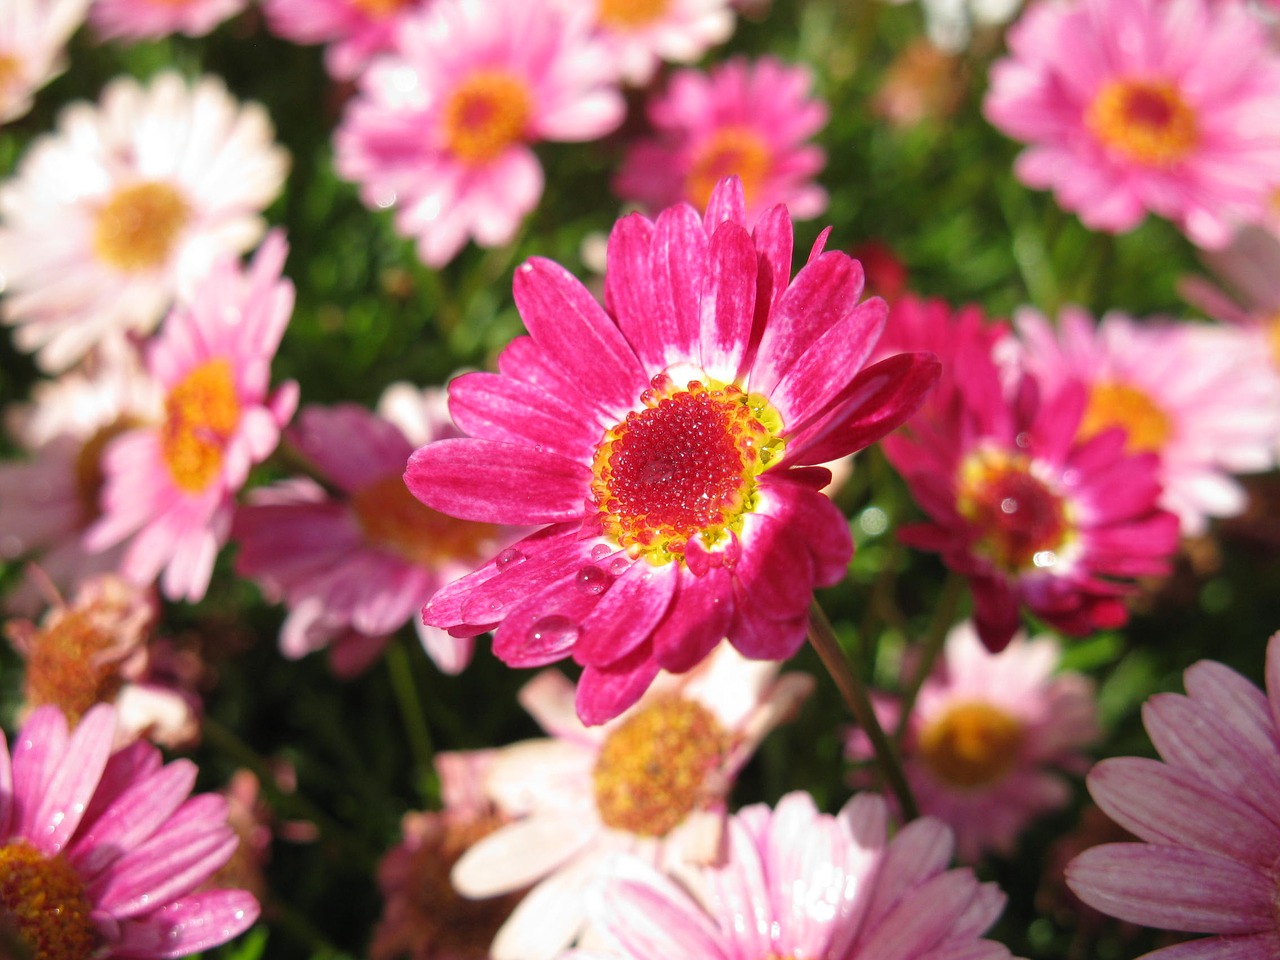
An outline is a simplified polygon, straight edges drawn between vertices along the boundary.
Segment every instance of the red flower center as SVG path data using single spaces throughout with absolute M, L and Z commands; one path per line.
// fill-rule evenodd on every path
M 509 147 L 523 139 L 533 109 L 527 84 L 523 79 L 508 71 L 499 69 L 482 69 L 474 72 L 455 88 L 444 105 L 442 119 L 445 144 L 450 152 L 467 165 L 480 166 L 493 160 Z
M 705 209 L 715 186 L 725 177 L 736 174 L 742 182 L 745 197 L 748 203 L 758 192 L 771 167 L 771 153 L 762 137 L 756 132 L 746 127 L 734 126 L 718 130 L 695 150 L 685 188 L 686 199 L 698 209 Z
M 1015 765 L 1024 737 L 1023 725 L 1005 710 L 984 702 L 958 703 L 927 724 L 919 736 L 919 747 L 926 764 L 937 777 L 954 786 L 965 788 L 985 786 L 1002 778 Z
M 197 366 L 171 389 L 165 401 L 165 419 L 161 429 L 162 456 L 176 485 L 188 493 L 201 493 L 217 477 L 222 466 L 225 447 L 239 425 L 241 410 L 230 362 L 224 358 L 215 358 Z
M 1136 163 L 1159 167 L 1170 166 L 1185 158 L 1197 145 L 1199 136 L 1195 113 L 1174 86 L 1168 82 L 1118 79 L 1104 85 L 1085 112 L 1085 124 L 1103 145 Z
M 979 530 L 975 549 L 986 556 L 999 568 L 1009 573 L 1016 573 L 1026 569 L 1050 567 L 1057 562 L 1072 533 L 1067 506 L 1063 498 L 1033 474 L 1029 458 L 997 450 L 980 450 L 969 457 L 961 466 L 957 504 L 958 511 Z
M 643 396 L 645 409 L 632 412 L 606 435 L 595 455 L 592 489 L 605 533 L 639 557 L 642 553 L 658 564 L 683 556 L 688 539 L 699 534 L 708 548 L 740 528 L 742 515 L 754 507 L 755 477 L 779 458 L 785 443 L 775 435 L 782 421 L 763 397 L 751 395 L 732 385 L 712 389 L 694 380 L 682 391 L 665 375 L 659 375 Z
M 729 747 L 731 739 L 713 714 L 699 703 L 677 697 L 662 698 L 636 712 L 609 734 L 600 751 L 593 774 L 596 805 L 604 825 L 653 838 L 667 835 L 691 813 L 713 798 L 717 788 L 713 776 Z
M 7 946 L 16 938 L 18 956 L 28 956 L 34 960 L 89 960 L 99 943 L 83 883 L 73 868 L 59 857 L 48 858 L 25 842 L 20 841 L 0 847 L 0 951 L 9 956 Z
M 137 272 L 158 268 L 166 262 L 179 234 L 190 218 L 190 207 L 181 195 L 169 184 L 157 182 L 145 182 L 122 188 L 114 193 L 98 213 L 93 240 L 94 251 L 109 265 L 124 272 Z
M 406 487 L 400 474 L 391 474 L 356 491 L 352 496 L 352 507 L 366 539 L 372 544 L 398 556 L 411 564 L 435 571 L 451 563 L 475 564 L 487 557 L 493 545 L 496 528 L 487 524 L 459 520 L 440 513 L 419 502 Z

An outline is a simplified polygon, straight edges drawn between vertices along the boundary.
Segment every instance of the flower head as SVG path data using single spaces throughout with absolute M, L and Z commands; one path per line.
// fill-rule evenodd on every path
M 396 31 L 403 20 L 428 6 L 432 0 L 264 0 L 263 9 L 269 26 L 274 33 L 293 42 L 308 44 L 323 43 L 328 44 L 325 54 L 326 67 L 335 79 L 345 81 L 356 80 L 375 56 L 394 49 Z
M 1021 605 L 1060 629 L 1075 634 L 1121 625 L 1128 619 L 1123 597 L 1135 589 L 1131 578 L 1165 573 L 1177 544 L 1177 518 L 1156 506 L 1160 494 L 1154 454 L 1127 451 L 1124 433 L 1117 428 L 1082 437 L 1078 429 L 1085 410 L 1085 391 L 1076 383 L 1052 390 L 1020 369 L 1001 371 L 994 359 L 998 342 L 975 313 L 926 308 L 905 298 L 894 305 L 895 314 L 912 313 L 913 320 L 890 321 L 896 337 L 919 337 L 943 350 L 943 378 L 935 395 L 905 429 L 885 440 L 884 450 L 932 522 L 900 529 L 899 538 L 912 546 L 940 552 L 946 565 L 968 577 L 974 595 L 976 628 L 991 650 L 1001 649 L 1019 628 Z
M 64 370 L 103 339 L 129 332 L 150 333 L 177 295 L 189 296 L 216 259 L 248 250 L 264 230 L 258 213 L 277 196 L 286 174 L 287 154 L 272 142 L 272 126 L 261 106 L 236 104 L 218 78 L 204 77 L 191 86 L 175 72 L 163 72 L 143 86 L 130 77 L 117 78 L 104 91 L 99 106 L 75 103 L 60 113 L 58 131 L 37 139 L 22 159 L 15 177 L 0 188 L 0 273 L 5 279 L 4 322 L 17 328 L 13 337 L 21 350 L 38 350 L 38 363 L 48 371 Z
M 720 850 L 727 797 L 738 772 L 770 729 L 791 715 L 813 684 L 804 674 L 777 675 L 778 664 L 748 661 L 726 646 L 697 668 L 679 677 L 663 673 L 641 701 L 608 724 L 588 729 L 574 716 L 572 684 L 557 671 L 544 671 L 522 689 L 521 700 L 552 737 L 519 743 L 499 751 L 487 777 L 487 789 L 499 811 L 514 820 L 466 851 L 453 871 L 453 883 L 465 896 L 488 897 L 534 886 L 497 934 L 492 951 L 496 960 L 549 960 L 574 939 L 585 922 L 583 893 L 607 874 L 611 855 L 627 851 L 664 867 L 716 858 Z
M 1144 842 L 1099 845 L 1083 852 L 1067 866 L 1067 884 L 1085 903 L 1115 917 L 1154 928 L 1216 935 L 1155 951 L 1145 956 L 1159 960 L 1195 956 L 1211 960 L 1272 957 L 1280 950 L 1280 917 L 1276 910 L 1275 864 L 1280 857 L 1280 828 L 1274 817 L 1274 798 L 1280 779 L 1280 637 L 1272 637 L 1266 652 L 1266 694 L 1220 662 L 1200 661 L 1184 673 L 1186 694 L 1162 693 L 1150 698 L 1143 708 L 1143 723 L 1163 761 L 1123 756 L 1098 762 L 1088 777 L 1089 792 L 1106 814 Z
M 421 259 L 436 267 L 449 261 L 470 237 L 486 247 L 510 242 L 523 218 L 536 206 L 543 189 L 543 172 L 529 145 L 543 140 L 582 141 L 600 137 L 619 123 L 624 108 L 605 49 L 590 36 L 584 10 L 550 0 L 439 0 L 400 26 L 396 51 L 371 66 L 362 76 L 360 91 L 335 135 L 337 167 L 341 175 L 360 184 L 363 201 L 377 209 L 395 208 L 397 229 L 416 240 Z
M 1008 32 L 1010 57 L 993 65 L 984 113 L 1002 131 L 1031 145 L 1016 160 L 1015 174 L 1031 187 L 1054 189 L 1058 202 L 1092 228 L 1119 233 L 1136 226 L 1148 210 L 1176 222 L 1198 246 L 1225 246 L 1237 222 L 1262 220 L 1271 191 L 1280 183 L 1280 57 L 1271 47 L 1262 23 L 1243 4 L 1228 0 L 1086 0 L 1072 4 L 1038 0 Z
M 937 817 L 953 829 L 960 858 L 975 863 L 988 851 L 1011 855 L 1020 834 L 1035 818 L 1066 806 L 1072 794 L 1062 772 L 1081 773 L 1087 761 L 1080 749 L 1098 736 L 1093 689 L 1087 678 L 1077 673 L 1054 673 L 1061 653 L 1050 636 L 1031 640 L 1016 636 L 1000 653 L 989 653 L 970 624 L 961 624 L 949 633 L 941 660 L 923 684 L 908 723 L 903 750 L 906 774 L 922 813 Z
M 624 200 L 636 200 L 656 211 L 684 200 L 702 209 L 722 177 L 735 174 L 742 182 L 747 205 L 747 226 L 753 226 L 760 213 L 778 203 L 786 204 L 794 217 L 816 217 L 826 206 L 826 192 L 811 182 L 826 160 L 822 149 L 808 142 L 827 120 L 826 104 L 808 95 L 813 80 L 808 70 L 766 57 L 752 63 L 737 57 L 706 72 L 685 69 L 674 74 L 664 92 L 649 102 L 648 113 L 657 136 L 631 146 L 613 187 Z
M 292 659 L 330 645 L 335 669 L 345 675 L 365 665 L 382 650 L 390 634 L 412 619 L 425 648 L 440 668 L 454 674 L 470 661 L 472 641 L 423 624 L 418 614 L 424 602 L 442 585 L 470 572 L 514 537 L 502 527 L 459 520 L 438 513 L 412 497 L 403 481 L 404 466 L 416 445 L 458 433 L 444 409 L 444 394 L 394 383 L 385 393 L 377 414 L 353 404 L 304 408 L 285 438 L 337 495 L 310 479 L 299 477 L 252 492 L 249 505 L 238 508 L 230 536 L 238 543 L 237 572 L 258 582 L 272 596 L 283 597 L 290 611 L 280 635 L 281 650 Z
M 189 36 L 202 36 L 210 32 L 221 23 L 245 9 L 249 0 L 149 0 L 94 0 L 89 12 L 89 21 L 98 36 L 104 39 L 122 39 L 128 41 L 158 38 L 180 33 Z
M 762 804 L 748 806 L 729 820 L 725 863 L 680 873 L 696 896 L 641 862 L 625 861 L 593 900 L 595 918 L 617 952 L 625 960 L 737 960 L 792 957 L 813 960 L 917 960 L 940 956 L 995 960 L 1010 957 L 1006 947 L 980 937 L 995 921 L 1004 905 L 1004 895 L 992 884 L 979 882 L 968 869 L 947 870 L 953 845 L 947 827 L 933 818 L 918 819 L 889 838 L 887 803 L 877 795 L 858 794 L 835 816 L 819 813 L 809 795 L 796 792 L 785 795 L 773 810 Z
M 9 0 L 0 9 L 0 124 L 21 116 L 30 109 L 34 93 L 64 69 L 64 49 L 68 39 L 83 22 L 90 0 Z
M 859 302 L 862 269 L 844 253 L 817 250 L 791 282 L 792 233 L 785 207 L 774 207 L 747 233 L 741 186 L 728 180 L 715 193 L 704 221 L 687 204 L 669 208 L 654 223 L 635 213 L 618 222 L 610 238 L 603 310 L 582 285 L 556 264 L 535 257 L 516 270 L 514 298 L 531 334 L 510 344 L 499 359 L 499 372 L 466 374 L 450 383 L 450 411 L 469 437 L 428 444 L 411 458 L 405 479 L 418 498 L 444 513 L 487 522 L 549 524 L 445 589 L 423 608 L 426 622 L 465 636 L 496 628 L 494 651 L 512 666 L 536 666 L 571 656 L 585 667 L 578 687 L 578 713 L 589 724 L 612 718 L 636 700 L 660 669 L 687 671 L 725 638 L 749 658 L 786 659 L 804 642 L 811 590 L 841 580 L 853 549 L 846 520 L 819 490 L 831 474 L 814 466 L 853 452 L 881 436 L 913 412 L 938 373 L 932 354 L 899 355 L 862 371 L 886 315 L 883 301 Z
M 298 387 L 292 381 L 269 393 L 270 364 L 293 310 L 294 286 L 281 276 L 287 248 L 281 233 L 270 234 L 247 271 L 231 260 L 218 263 L 204 281 L 190 307 L 175 308 L 147 353 L 148 369 L 166 391 L 161 421 L 131 430 L 113 440 L 103 459 L 102 515 L 86 535 L 90 548 L 103 548 L 130 538 L 121 571 L 137 583 L 148 584 L 162 571 L 165 596 L 197 600 L 205 594 L 218 550 L 228 536 L 236 493 L 246 481 L 250 467 L 275 450 L 281 425 L 289 420 L 297 403 Z
M 1096 326 L 1089 315 L 1076 307 L 1062 310 L 1056 330 L 1044 316 L 1026 308 L 1015 318 L 1025 347 L 1024 361 L 1049 391 L 1073 381 L 1084 385 L 1088 400 L 1077 432 L 1082 441 L 1112 427 L 1123 428 L 1130 453 L 1152 453 L 1158 458 L 1162 506 L 1178 515 L 1184 533 L 1197 536 L 1206 530 L 1208 517 L 1234 516 L 1245 508 L 1245 494 L 1231 473 L 1266 470 L 1274 464 L 1277 439 L 1280 435 L 1280 387 L 1266 354 L 1238 329 L 1189 323 L 1142 322 L 1118 312 L 1108 313 Z
M 232 854 L 238 841 L 226 822 L 226 801 L 211 793 L 189 797 L 198 771 L 189 760 L 177 760 L 163 766 L 159 750 L 142 740 L 112 753 L 115 719 L 112 708 L 100 705 L 89 710 L 70 735 L 63 715 L 54 707 L 41 707 L 32 713 L 11 745 L 0 737 L 0 936 L 15 938 L 23 954 L 42 960 L 126 957 L 142 960 L 183 957 L 224 943 L 253 925 L 260 911 L 256 899 L 241 890 L 196 890 Z

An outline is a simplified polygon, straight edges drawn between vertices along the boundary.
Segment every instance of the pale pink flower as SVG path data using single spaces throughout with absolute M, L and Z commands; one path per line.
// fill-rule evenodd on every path
M 1087 777 L 1090 793 L 1106 814 L 1144 842 L 1097 845 L 1075 858 L 1067 867 L 1067 884 L 1085 903 L 1112 916 L 1149 927 L 1214 936 L 1186 941 L 1144 955 L 1154 960 L 1270 960 L 1280 954 L 1280 916 L 1276 909 L 1276 865 L 1280 860 L 1280 828 L 1274 811 L 1280 778 L 1280 637 L 1271 637 L 1266 654 L 1266 694 L 1220 662 L 1199 661 L 1183 674 L 1187 694 L 1163 693 L 1151 697 L 1143 707 L 1144 726 L 1163 761 L 1128 756 L 1100 761 Z
M 194 37 L 206 35 L 225 20 L 247 8 L 248 0 L 93 0 L 89 13 L 89 21 L 95 32 L 101 39 L 133 41 L 159 38 L 179 33 Z
M 523 890 L 480 900 L 465 898 L 453 888 L 448 875 L 456 862 L 469 848 L 507 822 L 484 792 L 484 783 L 497 751 L 438 752 L 435 758 L 443 809 L 438 812 L 409 812 L 402 818 L 402 839 L 380 862 L 377 875 L 384 906 L 369 948 L 370 960 L 489 960 L 491 940 L 519 900 Z
M 33 94 L 65 69 L 65 48 L 67 41 L 84 20 L 90 0 L 6 0 L 0 7 L 0 124 L 21 116 L 31 108 Z
M 23 156 L 15 176 L 0 189 L 0 274 L 5 282 L 4 322 L 15 327 L 14 342 L 24 351 L 38 351 L 37 361 L 46 371 L 64 370 L 105 338 L 129 332 L 150 333 L 176 296 L 189 296 L 216 259 L 249 250 L 263 234 L 262 209 L 278 196 L 287 168 L 287 154 L 273 143 L 273 128 L 260 105 L 238 105 L 219 79 L 207 76 L 190 85 L 175 72 L 163 72 L 144 86 L 132 78 L 120 77 L 107 86 L 98 106 L 77 102 L 61 111 L 56 132 L 37 139 Z
M 0 560 L 26 559 L 38 567 L 39 574 L 27 577 L 6 600 L 5 607 L 15 613 L 34 617 L 49 599 L 44 584 L 52 584 L 56 592 L 71 594 L 84 577 L 117 570 L 123 553 L 119 548 L 93 552 L 84 547 L 84 532 L 100 515 L 99 497 L 103 480 L 101 458 L 109 441 L 130 427 L 160 419 L 163 399 L 161 389 L 144 369 L 134 345 L 120 341 L 116 349 L 95 351 L 82 367 L 55 380 L 36 383 L 30 402 L 9 409 L 6 419 L 10 434 L 27 455 L 21 460 L 0 463 Z
M 727 857 L 723 864 L 680 873 L 689 887 L 681 887 L 639 860 L 615 861 L 615 872 L 592 898 L 592 915 L 623 960 L 764 960 L 768 958 L 804 958 L 808 960 L 1007 960 L 1009 952 L 1002 944 L 980 938 L 1002 911 L 1006 898 L 993 883 L 980 883 L 969 869 L 948 869 L 953 846 L 946 825 L 928 816 L 908 824 L 890 837 L 887 805 L 881 797 L 865 793 L 854 796 L 836 816 L 820 813 L 807 793 L 786 794 L 773 810 L 762 804 L 748 806 L 728 820 Z
M 811 180 L 825 165 L 825 152 L 809 141 L 827 121 L 826 103 L 811 96 L 812 76 L 808 69 L 765 57 L 753 62 L 737 57 L 708 71 L 683 70 L 674 74 L 664 92 L 649 101 L 648 114 L 656 135 L 632 145 L 613 184 L 622 199 L 637 201 L 656 211 L 684 200 L 699 209 L 705 208 L 716 185 L 726 176 L 737 175 L 742 182 L 747 206 L 746 224 L 752 227 L 761 213 L 779 202 L 786 205 L 793 217 L 804 219 L 819 215 L 826 208 L 827 193 Z
M 575 714 L 573 684 L 557 671 L 544 671 L 523 688 L 519 699 L 552 737 L 515 744 L 500 751 L 490 771 L 487 787 L 500 812 L 516 819 L 468 850 L 453 869 L 453 883 L 464 896 L 488 897 L 534 886 L 493 940 L 494 960 L 548 960 L 575 939 L 585 923 L 583 893 L 606 873 L 610 854 L 629 851 L 665 868 L 687 860 L 713 860 L 720 851 L 727 796 L 737 773 L 770 729 L 789 716 L 813 686 L 809 675 L 791 673 L 779 676 L 777 662 L 747 661 L 725 644 L 689 674 L 661 674 L 641 701 L 602 727 L 585 727 Z
M 335 136 L 337 169 L 343 177 L 358 182 L 364 203 L 375 208 L 395 208 L 397 229 L 417 241 L 418 253 L 426 263 L 438 267 L 451 259 L 471 236 L 482 246 L 498 246 L 511 241 L 524 217 L 537 205 L 543 190 L 543 171 L 529 145 L 543 140 L 584 141 L 606 134 L 620 122 L 624 108 L 605 48 L 589 36 L 585 10 L 549 0 L 438 0 L 426 11 L 401 24 L 396 52 L 378 60 L 362 75 L 359 95 L 351 104 Z
M 727 40 L 733 31 L 735 14 L 730 0 L 596 0 L 594 18 L 597 30 L 609 45 L 611 58 L 619 75 L 630 84 L 642 85 L 648 82 L 663 61 L 692 63 L 711 47 Z
M 1129 453 L 1155 453 L 1159 459 L 1160 505 L 1178 516 L 1184 535 L 1203 534 L 1209 517 L 1232 517 L 1245 509 L 1245 492 L 1231 474 L 1267 470 L 1273 465 L 1280 426 L 1280 392 L 1266 355 L 1259 352 L 1238 329 L 1152 320 L 1141 322 L 1116 310 L 1103 316 L 1098 324 L 1082 309 L 1069 307 L 1061 311 L 1056 328 L 1042 315 L 1026 307 L 1015 315 L 1027 365 L 1050 392 L 1069 382 L 1082 383 L 1089 396 L 1078 434 L 1083 440 L 1115 426 L 1126 430 Z
M 292 659 L 329 646 L 335 671 L 347 677 L 379 656 L 393 632 L 412 620 L 425 649 L 442 670 L 456 674 L 469 663 L 474 641 L 422 623 L 419 610 L 440 586 L 470 572 L 513 539 L 516 529 L 454 519 L 426 507 L 409 493 L 402 476 L 409 456 L 418 445 L 458 433 L 446 413 L 443 390 L 418 390 L 406 384 L 394 384 L 384 394 L 377 414 L 353 404 L 304 408 L 285 438 L 327 487 L 309 478 L 297 477 L 253 492 L 248 505 L 238 509 L 230 536 L 239 544 L 236 572 L 258 582 L 271 599 L 283 599 L 290 610 L 280 633 L 280 650 Z
M 1007 134 L 1029 145 L 1015 162 L 1015 174 L 1030 187 L 1053 189 L 1058 202 L 1091 228 L 1116 233 L 1134 228 L 1148 211 L 1173 221 L 1200 247 L 1223 247 L 1239 222 L 1257 222 L 1266 215 L 1268 198 L 1280 183 L 1280 55 L 1273 50 L 1261 21 L 1236 0 L 1037 0 L 1008 32 L 1009 57 L 993 65 L 984 111 L 988 119 Z
M 219 261 L 199 287 L 190 307 L 176 307 L 147 351 L 148 368 L 166 392 L 163 422 L 129 431 L 114 440 L 104 456 L 105 485 L 101 496 L 102 515 L 86 535 L 89 548 L 104 548 L 130 538 L 120 571 L 137 583 L 149 583 L 163 570 L 162 591 L 171 599 L 199 600 L 205 593 L 218 550 L 228 537 L 235 497 L 252 467 L 276 448 L 280 429 L 295 410 L 299 388 L 291 381 L 269 394 L 270 363 L 293 310 L 293 284 L 280 276 L 287 250 L 282 234 L 271 233 L 245 272 L 232 260 Z
M 92 708 L 69 736 L 65 718 L 55 707 L 42 707 L 30 715 L 11 745 L 0 735 L 0 874 L 5 878 L 2 906 L 7 935 L 16 935 L 19 945 L 40 944 L 35 956 L 149 959 L 186 957 L 224 943 L 252 926 L 260 913 L 257 901 L 243 890 L 196 891 L 200 884 L 231 857 L 238 840 L 226 823 L 227 805 L 217 794 L 189 796 L 198 774 L 194 764 L 181 758 L 164 766 L 158 749 L 142 740 L 112 753 L 116 721 L 113 709 L 103 704 Z
M 156 669 L 164 654 L 150 647 L 159 610 L 153 590 L 136 586 L 111 573 L 84 580 L 69 604 L 58 598 L 38 624 L 24 620 L 10 620 L 3 631 L 24 660 L 24 712 L 45 705 L 57 706 L 73 725 L 97 702 L 113 703 L 117 717 L 117 747 L 142 737 L 167 748 L 189 747 L 198 739 L 200 702 L 193 691 L 178 686 Z
M 261 0 L 269 28 L 281 37 L 300 44 L 326 43 L 325 64 L 331 76 L 340 81 L 356 80 L 376 55 L 394 49 L 396 32 L 402 20 L 430 6 L 433 0 Z
M 1061 648 L 1048 636 L 1030 640 L 1018 635 L 999 653 L 988 652 L 970 622 L 952 628 L 938 664 L 923 684 L 908 722 L 902 749 L 907 776 L 921 813 L 937 817 L 954 831 L 960 858 L 975 863 L 989 852 L 1012 855 L 1021 832 L 1036 818 L 1067 806 L 1072 790 L 1064 773 L 1082 774 L 1089 763 L 1080 749 L 1098 737 L 1094 691 L 1089 679 L 1078 673 L 1057 672 Z

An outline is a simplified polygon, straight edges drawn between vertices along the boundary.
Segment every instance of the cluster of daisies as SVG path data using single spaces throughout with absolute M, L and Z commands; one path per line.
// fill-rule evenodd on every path
M 393 382 L 376 406 L 301 404 L 304 385 L 271 374 L 295 308 L 286 237 L 265 215 L 286 188 L 290 161 L 263 106 L 239 102 L 216 76 L 119 77 L 33 138 L 0 188 L 0 318 L 43 375 L 4 425 L 22 455 L 0 463 L 0 560 L 24 569 L 4 598 L 5 636 L 24 663 L 18 733 L 0 740 L 0 954 L 47 960 L 184 956 L 224 944 L 257 923 L 267 824 L 252 783 L 194 796 L 195 764 L 161 757 L 198 740 L 207 672 L 163 632 L 162 603 L 203 600 L 229 544 L 235 573 L 285 609 L 278 647 L 288 660 L 324 650 L 336 677 L 357 678 L 410 623 L 439 672 L 465 671 L 481 636 L 508 666 L 537 669 L 518 700 L 546 735 L 501 747 L 436 754 L 441 809 L 408 813 L 375 878 L 384 900 L 369 957 L 633 960 L 1001 960 L 1010 950 L 989 937 L 1006 897 L 978 871 L 990 856 L 1012 857 L 1029 826 L 1073 804 L 1079 779 L 1131 842 L 1090 847 L 1065 868 L 1070 890 L 1092 908 L 1135 924 L 1216 936 L 1164 949 L 1167 960 L 1260 960 L 1280 953 L 1276 890 L 1280 838 L 1271 803 L 1280 780 L 1280 639 L 1267 649 L 1267 694 L 1217 662 L 1194 664 L 1180 693 L 1152 697 L 1143 718 L 1161 759 L 1089 760 L 1103 732 L 1091 678 L 1063 668 L 1058 640 L 1027 633 L 1028 621 L 1072 638 L 1126 627 L 1135 597 L 1170 572 L 1181 545 L 1249 506 L 1238 475 L 1275 469 L 1280 449 L 1280 68 L 1275 18 L 1233 0 L 1034 0 L 1006 32 L 1008 53 L 992 65 L 982 113 L 1025 147 L 1013 172 L 1099 232 L 1129 231 L 1149 213 L 1172 222 L 1202 253 L 1207 275 L 1186 278 L 1183 295 L 1212 321 L 1020 307 L 1006 320 L 876 283 L 824 233 L 798 253 L 793 223 L 826 211 L 821 133 L 829 117 L 809 68 L 765 56 L 689 67 L 730 37 L 740 10 L 728 0 L 262 0 L 260 27 L 297 44 L 325 44 L 324 65 L 343 100 L 330 161 L 375 216 L 387 215 L 429 269 L 443 269 L 467 246 L 513 245 L 545 194 L 537 144 L 625 139 L 610 183 L 625 212 L 608 235 L 599 295 L 557 262 L 534 255 L 515 268 L 511 296 L 526 329 L 494 361 L 440 386 Z M 732 811 L 733 785 L 769 733 L 802 710 L 816 680 L 782 667 L 808 642 L 837 652 L 813 593 L 845 582 L 855 545 L 836 500 L 852 456 L 877 443 L 918 513 L 892 533 L 906 547 L 935 554 L 968 590 L 971 615 L 918 645 L 842 739 L 851 799 L 829 814 L 804 790 Z M 0 123 L 24 116 L 78 31 L 114 43 L 208 33 L 230 17 L 252 18 L 245 0 L 8 0 L 0 12 Z M 989 26 L 1013 17 L 1017 5 L 989 3 L 973 13 Z M 271 461 L 275 480 L 250 484 L 251 470 Z M 968 33 L 935 21 L 934 39 Z

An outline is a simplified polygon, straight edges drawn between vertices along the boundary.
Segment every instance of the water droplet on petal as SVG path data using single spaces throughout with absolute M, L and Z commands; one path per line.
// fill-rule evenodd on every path
M 609 568 L 609 572 L 615 576 L 620 576 L 630 567 L 631 561 L 623 556 L 616 556 L 610 561 Z
M 611 548 L 606 544 L 601 543 L 594 546 L 591 551 L 591 556 L 593 560 L 601 560 L 611 552 Z
M 495 562 L 499 570 L 506 569 L 517 563 L 527 559 L 525 555 L 517 549 L 509 547 L 501 551 L 496 557 Z
M 561 650 L 569 646 L 577 639 L 578 627 L 572 620 L 562 615 L 553 615 L 543 618 L 533 624 L 527 636 L 528 643 L 534 648 L 544 650 Z
M 1027 431 L 1021 431 L 1016 435 L 1015 440 L 1016 445 L 1020 448 L 1027 449 L 1031 444 L 1031 434 Z
M 583 567 L 577 574 L 576 583 L 583 592 L 590 595 L 601 595 L 608 586 L 609 579 L 605 571 L 595 565 Z

